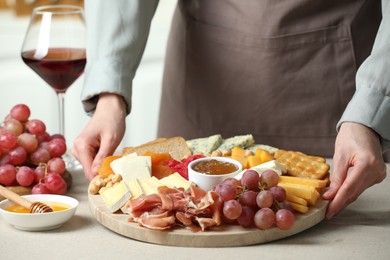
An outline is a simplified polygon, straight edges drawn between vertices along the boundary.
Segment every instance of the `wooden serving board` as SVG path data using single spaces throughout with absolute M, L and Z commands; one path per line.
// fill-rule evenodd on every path
M 219 247 L 242 246 L 264 243 L 291 236 L 307 229 L 321 222 L 324 218 L 328 202 L 323 200 L 319 200 L 316 206 L 311 208 L 306 214 L 295 214 L 296 218 L 296 222 L 292 228 L 288 230 L 281 230 L 275 227 L 267 230 L 261 230 L 254 228 L 244 228 L 237 225 L 224 225 L 202 232 L 193 232 L 184 228 L 176 228 L 166 231 L 158 231 L 145 228 L 140 226 L 136 223 L 128 222 L 129 215 L 118 213 L 110 213 L 100 195 L 89 195 L 89 205 L 92 213 L 99 223 L 111 230 L 126 237 L 145 242 L 164 245 L 190 247 Z

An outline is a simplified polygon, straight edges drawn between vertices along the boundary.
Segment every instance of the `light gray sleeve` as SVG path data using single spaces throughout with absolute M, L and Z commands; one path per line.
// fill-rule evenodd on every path
M 122 95 L 127 104 L 127 113 L 130 113 L 131 107 L 132 82 L 143 53 L 147 40 L 150 28 L 151 21 L 158 4 L 158 0 L 116 0 L 112 1 L 104 0 L 86 0 L 85 5 L 86 21 L 88 30 L 87 37 L 87 64 L 85 70 L 85 79 L 83 89 L 81 94 L 81 98 L 85 111 L 90 114 L 94 112 L 98 98 L 99 93 L 114 93 Z
M 382 9 L 383 17 L 374 45 L 371 55 L 366 59 L 357 72 L 356 81 L 356 91 L 353 97 L 349 103 L 344 113 L 337 126 L 338 130 L 342 122 L 354 122 L 363 124 L 371 128 L 380 135 L 383 151 L 390 149 L 390 6 L 389 1 L 382 1 L 383 4 Z

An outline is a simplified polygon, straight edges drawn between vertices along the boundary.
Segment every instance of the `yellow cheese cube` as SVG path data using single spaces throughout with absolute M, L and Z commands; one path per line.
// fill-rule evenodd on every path
M 232 150 L 231 156 L 230 156 L 231 158 L 236 160 L 240 162 L 242 166 L 243 169 L 246 169 L 247 167 L 247 159 L 245 155 L 246 151 L 246 150 L 239 147 L 234 147 Z
M 255 166 L 260 165 L 262 162 L 261 157 L 253 155 L 249 156 L 247 158 L 248 167 L 251 168 Z
M 274 158 L 271 153 L 260 148 L 259 147 L 256 151 L 255 156 L 257 156 L 261 158 L 262 163 L 264 163 L 269 161 L 274 160 Z
M 235 147 L 232 149 L 231 156 L 234 157 L 245 157 L 246 151 L 246 150 L 239 147 Z

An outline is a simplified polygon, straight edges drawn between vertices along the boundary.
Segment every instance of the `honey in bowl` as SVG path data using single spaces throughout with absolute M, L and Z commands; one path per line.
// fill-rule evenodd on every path
M 44 202 L 44 203 L 52 208 L 55 212 L 69 209 L 71 206 L 65 203 L 57 202 Z M 20 205 L 16 204 L 14 204 L 4 209 L 10 212 L 17 213 L 30 213 L 28 209 Z
M 205 160 L 195 164 L 192 168 L 197 172 L 210 175 L 221 175 L 228 174 L 234 172 L 238 170 L 238 168 L 235 164 L 225 161 L 221 161 L 213 159 L 209 160 Z

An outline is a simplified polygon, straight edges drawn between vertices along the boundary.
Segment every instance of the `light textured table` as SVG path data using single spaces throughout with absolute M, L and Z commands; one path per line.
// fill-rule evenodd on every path
M 330 221 L 325 220 L 317 225 L 294 236 L 264 244 L 252 246 L 223 248 L 195 248 L 177 247 L 156 245 L 137 241 L 117 234 L 99 224 L 92 216 L 88 205 L 87 182 L 82 172 L 73 172 L 74 182 L 69 194 L 80 201 L 80 205 L 74 217 L 62 227 L 56 230 L 43 232 L 27 232 L 18 230 L 0 220 L 0 259 L 110 259 L 253 259 L 349 259 L 390 259 L 390 178 L 364 192 L 359 199 Z M 390 175 L 390 165 L 386 165 Z

